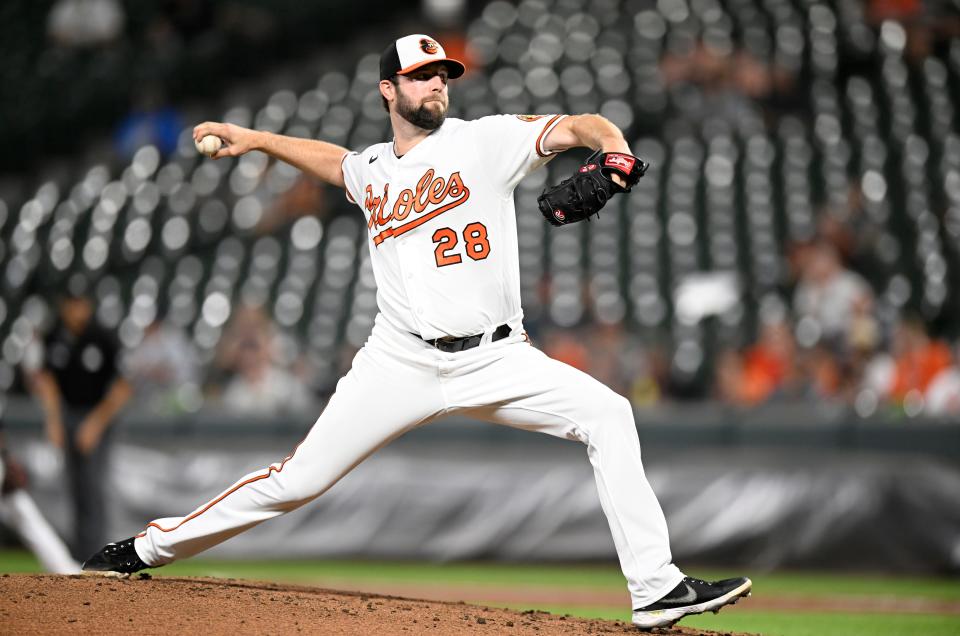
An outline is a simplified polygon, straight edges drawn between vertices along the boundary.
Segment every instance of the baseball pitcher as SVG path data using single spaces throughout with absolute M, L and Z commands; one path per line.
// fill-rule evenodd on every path
M 135 537 L 108 545 L 85 562 L 84 570 L 130 573 L 194 555 L 262 522 L 294 509 L 318 497 L 373 452 L 406 432 L 452 413 L 574 440 L 584 443 L 633 603 L 633 622 L 643 629 L 670 625 L 686 615 L 717 609 L 749 594 L 751 582 L 747 577 L 706 583 L 686 576 L 672 563 L 665 518 L 644 473 L 631 403 L 588 375 L 546 356 L 527 341 L 522 324 L 517 235 L 513 191 L 524 176 L 547 163 L 556 153 L 578 146 L 597 151 L 572 177 L 543 193 L 537 203 L 550 224 L 562 225 L 590 218 L 611 197 L 630 190 L 646 169 L 646 164 L 632 154 L 620 130 L 600 115 L 497 115 L 470 121 L 448 118 L 448 81 L 464 75 L 464 64 L 447 56 L 439 43 L 427 35 L 413 34 L 392 42 L 381 55 L 379 89 L 391 121 L 394 138 L 356 153 L 323 141 L 287 137 L 209 121 L 194 128 L 195 141 L 214 134 L 226 144 L 213 157 L 235 157 L 257 149 L 341 188 L 365 216 L 379 310 L 372 333 L 306 438 L 283 460 L 246 476 L 184 517 L 156 519 Z

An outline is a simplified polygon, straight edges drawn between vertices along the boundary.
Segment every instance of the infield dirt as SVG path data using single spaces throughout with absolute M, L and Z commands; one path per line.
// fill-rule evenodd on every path
M 538 611 L 517 611 L 451 602 L 430 601 L 231 579 L 133 577 L 125 580 L 95 576 L 5 575 L 0 576 L 0 633 L 17 634 L 170 634 L 201 633 L 205 636 L 249 634 L 324 634 L 357 636 L 375 634 L 468 634 L 479 636 L 511 634 L 529 636 L 609 634 L 640 634 L 628 623 L 556 615 Z M 654 633 L 685 636 L 721 634 L 677 627 Z

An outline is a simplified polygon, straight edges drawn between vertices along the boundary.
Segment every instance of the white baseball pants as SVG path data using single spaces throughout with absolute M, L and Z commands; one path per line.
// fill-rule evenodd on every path
M 318 497 L 372 453 L 403 433 L 447 415 L 456 414 L 584 442 L 594 471 L 600 499 L 635 608 L 656 601 L 677 586 L 684 575 L 671 563 L 666 520 L 643 471 L 639 444 L 630 403 L 594 378 L 551 358 L 527 343 L 519 327 L 507 338 L 490 344 L 488 334 L 480 346 L 463 352 L 443 353 L 411 334 L 396 329 L 379 315 L 370 338 L 354 359 L 351 370 L 337 383 L 336 392 L 306 437 L 285 460 L 247 475 L 223 492 L 184 517 L 157 519 L 136 537 L 135 549 L 144 562 L 154 567 L 192 556 L 264 521 L 294 509 Z

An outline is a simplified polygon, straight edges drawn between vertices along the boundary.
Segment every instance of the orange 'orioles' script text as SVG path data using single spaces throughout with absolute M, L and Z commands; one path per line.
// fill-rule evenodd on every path
M 382 230 L 373 237 L 374 244 L 378 245 L 391 236 L 398 236 L 466 202 L 470 194 L 469 189 L 464 185 L 459 172 L 454 172 L 447 178 L 435 176 L 435 171 L 431 168 L 426 171 L 417 183 L 415 190 L 405 189 L 400 192 L 392 206 L 388 206 L 389 194 L 389 183 L 385 184 L 381 195 L 374 196 L 372 186 L 368 184 L 365 189 L 364 209 L 369 213 L 368 229 L 374 231 L 384 227 L 392 221 L 404 221 L 410 217 L 410 221 Z M 437 206 L 428 211 L 430 206 Z

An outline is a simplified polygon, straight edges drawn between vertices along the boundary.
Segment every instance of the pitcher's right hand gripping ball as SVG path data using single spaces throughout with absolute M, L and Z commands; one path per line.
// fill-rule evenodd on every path
M 212 157 L 222 148 L 222 140 L 218 137 L 214 135 L 204 135 L 199 141 L 195 139 L 195 146 L 198 152 Z
M 545 190 L 538 198 L 539 209 L 547 221 L 556 227 L 581 221 L 594 214 L 598 215 L 599 211 L 613 195 L 629 191 L 644 174 L 649 167 L 648 163 L 630 154 L 615 152 L 601 153 L 597 151 L 587 159 L 586 163 L 571 177 L 552 187 Z M 625 188 L 611 179 L 612 174 L 618 175 L 625 183 Z

